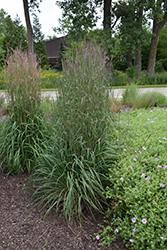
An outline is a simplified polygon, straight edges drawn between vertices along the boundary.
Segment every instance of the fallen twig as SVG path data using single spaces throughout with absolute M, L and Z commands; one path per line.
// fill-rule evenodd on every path
M 33 244 L 33 245 L 46 233 L 50 227 L 40 236 L 39 237 Z

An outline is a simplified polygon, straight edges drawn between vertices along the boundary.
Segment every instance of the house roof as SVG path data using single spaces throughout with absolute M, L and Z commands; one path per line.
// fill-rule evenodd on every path
M 62 40 L 65 45 L 66 42 L 65 41 L 67 38 L 67 36 L 63 36 L 63 37 L 53 39 L 45 42 L 46 46 L 47 57 L 50 58 L 57 58 L 59 53 L 59 49 L 60 41 Z

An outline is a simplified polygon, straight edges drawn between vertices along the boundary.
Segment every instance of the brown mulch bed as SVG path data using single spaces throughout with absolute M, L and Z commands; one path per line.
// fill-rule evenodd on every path
M 24 189 L 27 185 L 29 176 L 26 174 L 11 176 L 7 176 L 3 174 L 0 174 L 0 250 L 41 250 L 45 249 L 60 250 L 80 250 L 78 249 L 87 250 L 118 250 L 116 249 L 128 250 L 120 239 L 113 243 L 112 243 L 110 247 L 104 247 L 98 246 L 98 241 L 94 239 L 95 235 L 94 234 L 100 229 L 98 225 L 103 223 L 103 219 L 102 215 L 98 214 L 95 215 L 96 221 L 92 220 L 89 214 L 85 214 L 87 219 L 85 219 L 82 227 L 79 223 L 75 223 L 71 229 L 60 215 L 59 218 L 53 210 L 45 219 L 44 217 L 45 211 L 36 210 L 33 206 L 30 205 L 31 201 L 30 198 L 31 194 L 29 189 Z

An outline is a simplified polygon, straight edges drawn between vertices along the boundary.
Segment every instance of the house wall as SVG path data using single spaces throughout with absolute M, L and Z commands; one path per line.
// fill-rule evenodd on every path
M 67 39 L 67 36 L 63 36 L 63 37 L 53 39 L 45 42 L 46 48 L 46 50 L 47 54 L 46 54 L 49 59 L 49 64 L 53 66 L 57 63 L 57 59 L 59 52 L 60 41 L 63 39 L 63 41 L 66 37 Z

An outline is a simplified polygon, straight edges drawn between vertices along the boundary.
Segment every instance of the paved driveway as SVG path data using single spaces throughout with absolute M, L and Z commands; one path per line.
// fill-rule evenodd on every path
M 142 93 L 150 91 L 155 91 L 165 94 L 167 97 L 167 87 L 159 87 L 157 88 L 139 88 L 139 91 Z M 47 97 L 47 95 L 50 99 L 54 99 L 55 100 L 58 94 L 58 91 L 43 91 L 42 93 L 42 97 Z M 125 89 L 121 89 L 122 88 L 118 89 L 113 89 L 110 91 L 110 95 L 114 95 L 114 97 L 120 99 L 122 96 L 123 91 L 125 91 Z M 6 93 L 4 92 L 0 92 L 0 96 L 2 95 L 6 96 Z
M 143 93 L 150 91 L 154 91 L 162 93 L 166 95 L 167 97 L 167 87 L 159 87 L 157 88 L 139 88 L 139 90 L 142 94 Z M 122 97 L 122 93 L 126 90 L 124 89 L 113 89 L 110 91 L 110 95 L 112 95 L 114 92 L 114 97 L 120 99 Z M 42 92 L 42 95 L 43 97 L 50 96 L 51 99 L 56 99 L 56 97 L 58 93 L 57 91 L 44 91 L 46 92 Z
M 139 88 L 138 90 L 142 93 L 144 93 L 150 91 L 154 91 L 162 93 L 166 95 L 167 97 L 167 87 L 157 87 L 155 88 Z M 110 91 L 112 92 L 110 93 L 114 92 L 114 97 L 119 98 L 119 100 L 122 96 L 123 91 L 125 91 L 125 89 L 114 89 Z

